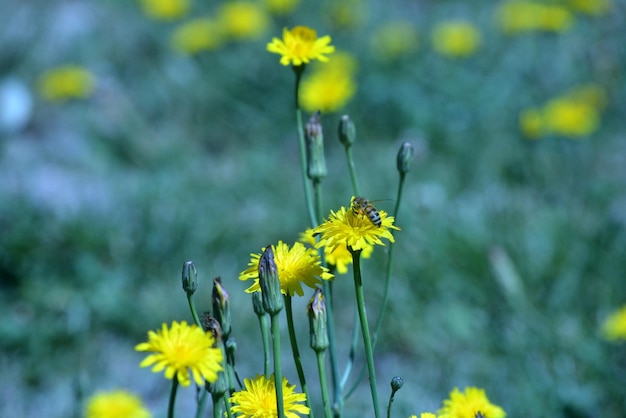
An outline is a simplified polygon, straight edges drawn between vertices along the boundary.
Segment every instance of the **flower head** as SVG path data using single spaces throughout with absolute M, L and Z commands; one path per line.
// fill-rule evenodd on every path
M 354 74 L 356 71 L 356 62 L 354 58 L 348 54 L 344 53 L 338 53 L 326 64 L 315 68 L 314 72 L 302 81 L 300 96 L 302 108 L 308 111 L 313 112 L 319 110 L 323 112 L 333 112 L 343 107 L 352 98 L 356 91 L 356 83 L 354 79 Z
M 456 387 L 450 394 L 450 398 L 443 401 L 443 406 L 438 412 L 439 418 L 475 418 L 480 415 L 485 418 L 504 418 L 506 414 L 503 409 L 490 403 L 483 389 L 472 387 L 467 387 L 464 392 L 460 392 Z
M 162 20 L 173 20 L 181 17 L 186 14 L 190 7 L 190 0 L 140 0 L 143 11 L 146 15 L 152 18 Z
M 619 309 L 611 314 L 605 321 L 602 326 L 602 333 L 604 337 L 608 340 L 612 341 L 621 340 L 626 340 L 626 304 Z
M 178 51 L 183 53 L 192 55 L 204 51 L 214 50 L 220 47 L 222 43 L 222 32 L 220 24 L 215 20 L 208 18 L 200 18 L 189 21 L 177 28 L 172 35 L 171 42 L 174 48 Z
M 269 52 L 276 53 L 281 55 L 280 63 L 286 66 L 290 65 L 299 66 L 308 63 L 312 60 L 328 61 L 326 54 L 330 54 L 335 51 L 335 47 L 330 45 L 331 39 L 328 35 L 318 38 L 315 30 L 304 26 L 297 26 L 290 30 L 283 28 L 283 39 L 274 38 L 267 46 Z
M 563 32 L 571 28 L 574 21 L 574 17 L 570 11 L 565 7 L 557 4 L 544 4 L 534 1 L 512 0 L 501 3 L 496 13 L 496 19 L 502 31 L 511 34 L 534 31 L 553 32 Z
M 219 20 L 223 29 L 224 34 L 229 36 L 234 39 L 242 40 L 247 39 L 256 39 L 264 33 L 268 27 L 270 22 L 268 15 L 265 11 L 259 4 L 245 1 L 226 2 L 221 4 L 218 12 Z
M 481 43 L 481 35 L 477 28 L 469 22 L 461 21 L 448 21 L 436 25 L 432 33 L 432 40 L 434 49 L 442 55 L 452 57 L 465 57 L 473 54 Z
M 394 243 L 394 238 L 390 229 L 400 230 L 393 224 L 394 218 L 388 216 L 386 212 L 382 210 L 376 210 L 373 206 L 367 210 L 373 210 L 380 216 L 380 225 L 375 224 L 364 210 L 354 207 L 355 196 L 351 201 L 351 207 L 348 209 L 342 206 L 339 211 L 335 212 L 331 211 L 329 218 L 323 223 L 314 229 L 314 234 L 321 235 L 316 247 L 324 246 L 328 251 L 332 252 L 338 247 L 346 246 L 353 251 L 363 250 L 374 245 L 384 245 L 381 237 Z
M 222 370 L 222 349 L 212 347 L 215 341 L 212 335 L 203 331 L 200 327 L 194 324 L 190 326 L 185 321 L 179 322 L 173 321 L 170 328 L 164 323 L 160 331 L 148 331 L 148 342 L 141 343 L 136 346 L 134 350 L 153 352 L 140 363 L 140 367 L 145 367 L 153 365 L 152 371 L 156 373 L 165 369 L 165 378 L 172 379 L 175 375 L 182 386 L 188 386 L 190 382 L 190 370 L 195 382 L 199 385 L 204 385 L 203 379 L 212 383 L 218 378 L 218 372 Z
M 144 406 L 140 398 L 124 390 L 115 390 L 106 392 L 99 392 L 93 395 L 88 399 L 85 407 L 84 416 L 87 418 L 151 418 L 151 414 Z
M 303 296 L 302 284 L 314 288 L 324 280 L 330 280 L 333 276 L 326 267 L 321 266 L 320 257 L 314 249 L 307 249 L 301 242 L 296 242 L 291 248 L 280 240 L 276 246 L 272 245 L 275 262 L 277 266 L 279 279 L 281 283 L 281 292 L 286 295 L 293 296 L 295 292 L 296 295 Z M 254 279 L 254 284 L 245 291 L 249 293 L 260 291 L 258 271 L 259 261 L 261 254 L 251 254 L 251 260 L 248 268 L 239 275 L 239 280 L 245 280 Z
M 38 89 L 42 97 L 50 101 L 64 101 L 68 99 L 79 98 L 86 98 L 93 92 L 95 83 L 93 75 L 87 70 L 79 66 L 71 65 L 66 65 L 53 68 L 45 72 L 39 77 L 38 84 Z
M 328 247 L 324 247 L 325 255 L 325 260 L 328 265 L 334 266 L 339 274 L 346 274 L 348 271 L 348 265 L 353 263 L 352 255 L 348 250 L 346 245 L 337 245 L 331 252 Z M 301 242 L 315 247 L 316 243 L 314 236 L 314 229 L 308 229 L 303 233 L 301 233 L 299 240 Z M 370 258 L 373 251 L 373 246 L 369 245 L 362 249 L 361 258 Z
M 246 418 L 273 418 L 278 416 L 275 383 L 273 374 L 268 381 L 263 375 L 258 375 L 253 379 L 244 379 L 244 389 L 234 393 L 229 400 L 233 403 L 232 412 L 239 417 Z M 297 418 L 301 414 L 309 414 L 309 408 L 301 403 L 306 401 L 306 394 L 294 393 L 295 385 L 289 386 L 286 378 L 283 378 L 282 384 L 283 388 L 283 401 L 285 418 Z

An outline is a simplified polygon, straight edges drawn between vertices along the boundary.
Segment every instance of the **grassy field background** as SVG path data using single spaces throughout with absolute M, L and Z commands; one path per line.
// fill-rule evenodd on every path
M 180 284 L 180 269 L 185 260 L 195 260 L 202 282 L 196 299 L 201 309 L 208 309 L 212 277 L 221 276 L 232 297 L 240 372 L 245 377 L 261 371 L 259 333 L 245 284 L 236 279 L 254 253 L 269 242 L 294 242 L 308 225 L 302 190 L 293 109 L 293 72 L 264 48 L 285 26 L 306 25 L 332 37 L 336 48 L 355 57 L 357 93 L 343 108 L 322 114 L 329 175 L 323 184 L 325 211 L 348 204 L 353 191 L 336 127 L 342 114 L 349 114 L 358 128 L 354 152 L 362 193 L 372 199 L 394 199 L 397 180 L 395 156 L 402 141 L 412 141 L 419 156 L 408 178 L 399 215 L 392 297 L 376 354 L 380 395 L 385 400 L 392 376 L 401 375 L 406 384 L 396 397 L 393 417 L 435 410 L 454 387 L 479 386 L 512 417 L 618 418 L 626 415 L 626 344 L 605 342 L 599 328 L 609 313 L 626 302 L 626 144 L 623 125 L 626 112 L 626 2 L 615 0 L 596 15 L 572 7 L 577 2 L 553 1 L 570 12 L 572 21 L 565 30 L 505 33 L 498 22 L 499 1 L 432 1 L 380 3 L 357 0 L 304 2 L 287 15 L 269 15 L 265 29 L 247 39 L 227 39 L 215 49 L 188 56 L 173 49 L 170 38 L 180 24 L 194 17 L 217 15 L 221 2 L 194 2 L 185 17 L 164 21 L 145 15 L 138 1 L 7 1 L 0 3 L 0 72 L 2 124 L 0 128 L 0 415 L 8 417 L 82 417 L 82 401 L 99 389 L 125 388 L 140 394 L 156 416 L 165 416 L 169 381 L 137 366 L 143 357 L 132 348 L 163 322 L 191 320 Z M 532 139 L 520 124 L 520 116 L 577 87 L 593 85 L 602 98 L 595 127 L 582 136 L 551 132 Z M 95 78 L 95 88 L 85 99 L 46 101 L 37 90 L 39 76 L 50 68 L 70 63 L 86 68 Z M 482 36 L 478 48 L 466 57 L 447 57 L 433 49 L 432 32 L 438 23 L 461 20 L 472 24 Z M 363 267 L 369 315 L 378 314 L 386 256 L 382 246 Z M 404 23 L 412 27 L 418 40 L 394 57 L 390 39 L 380 49 L 379 29 Z M 366 380 L 346 405 L 346 417 L 373 416 Z M 341 303 L 336 312 L 344 359 L 352 325 L 353 305 Z M 352 300 L 352 278 L 348 275 L 335 278 L 339 300 Z M 192 415 L 193 389 L 186 389 L 179 400 L 180 416 Z M 512 265 L 518 281 L 504 281 L 498 270 Z M 313 354 L 305 352 L 305 363 L 313 379 Z M 308 295 L 295 303 L 303 320 Z M 382 200 L 378 207 L 391 212 L 394 202 Z M 304 326 L 300 338 L 303 352 L 309 338 Z M 561 123 L 581 124 L 580 114 Z M 286 376 L 295 384 L 297 375 L 289 369 Z

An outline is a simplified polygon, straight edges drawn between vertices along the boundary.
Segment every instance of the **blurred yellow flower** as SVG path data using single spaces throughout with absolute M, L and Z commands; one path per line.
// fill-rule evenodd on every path
M 225 35 L 237 40 L 256 39 L 263 35 L 269 26 L 270 20 L 264 9 L 259 4 L 245 1 L 234 1 L 230 2 L 225 2 L 221 4 L 218 10 L 218 21 L 221 23 L 223 32 Z
M 468 387 L 461 393 L 457 387 L 450 394 L 450 398 L 443 401 L 443 406 L 438 412 L 438 418 L 474 418 L 481 416 L 484 418 L 503 418 L 507 415 L 501 407 L 491 404 L 484 391 L 485 390 L 474 387 Z
M 190 0 L 139 0 L 141 4 L 143 12 L 149 17 L 160 20 L 175 20 L 185 15 L 188 11 L 190 7 Z
M 286 15 L 294 11 L 299 4 L 300 4 L 300 0 L 264 0 L 265 5 L 268 11 L 273 14 L 278 15 Z
M 335 47 L 330 44 L 332 38 L 328 35 L 318 38 L 315 30 L 304 26 L 297 26 L 290 30 L 283 28 L 283 39 L 274 38 L 266 47 L 269 52 L 276 53 L 281 55 L 280 63 L 285 66 L 291 65 L 298 66 L 309 63 L 312 60 L 318 60 L 324 62 L 328 61 L 327 54 L 331 54 L 335 51 Z
M 612 341 L 621 340 L 626 340 L 626 304 L 611 314 L 604 322 L 602 326 L 602 333 L 604 337 L 608 340 Z
M 477 28 L 471 23 L 463 21 L 449 21 L 437 24 L 432 31 L 432 38 L 433 48 L 442 55 L 450 57 L 465 57 L 474 53 L 481 43 L 481 35 Z
M 310 75 L 302 81 L 299 94 L 300 104 L 304 110 L 312 112 L 319 110 L 323 112 L 332 112 L 340 109 L 352 98 L 356 91 L 356 83 L 354 80 L 354 74 L 356 70 L 356 60 L 348 54 L 344 53 L 336 53 L 327 63 L 317 66 Z
M 99 392 L 93 395 L 87 400 L 84 413 L 85 418 L 151 418 L 151 414 L 144 406 L 140 398 L 124 390 L 114 390 L 106 392 Z
M 182 25 L 175 30 L 172 36 L 171 41 L 174 48 L 180 52 L 190 54 L 195 54 L 203 51 L 214 50 L 220 47 L 222 43 L 222 36 L 219 23 L 212 19 L 208 18 L 197 18 Z
M 387 22 L 374 31 L 372 37 L 372 48 L 376 57 L 385 61 L 390 61 L 405 56 L 409 55 L 418 49 L 418 34 L 415 25 L 409 22 L 401 21 Z
M 137 344 L 134 350 L 152 352 L 140 363 L 140 367 L 147 367 L 153 365 L 152 371 L 156 373 L 165 370 L 165 378 L 170 379 L 176 377 L 181 386 L 189 386 L 192 378 L 197 385 L 204 386 L 204 381 L 215 382 L 218 376 L 218 372 L 222 370 L 222 349 L 214 347 L 215 340 L 210 332 L 206 332 L 195 324 L 189 326 L 186 321 L 179 322 L 173 321 L 171 328 L 164 323 L 159 331 L 148 331 L 148 342 Z
M 44 99 L 51 101 L 63 101 L 74 98 L 85 98 L 91 95 L 95 86 L 95 81 L 93 75 L 87 70 L 81 67 L 72 65 L 66 65 L 52 68 L 40 75 L 37 86 L 40 94 Z
M 548 4 L 542 4 L 537 2 L 512 0 L 502 3 L 496 12 L 496 19 L 502 31 L 512 34 L 521 32 L 534 31 L 562 32 L 568 30 L 572 25 L 574 21 L 572 13 L 566 8 L 560 5 Z
M 567 0 L 568 5 L 569 3 L 570 8 L 578 12 L 580 12 L 595 16 L 599 16 L 608 13 L 612 6 L 611 0 Z

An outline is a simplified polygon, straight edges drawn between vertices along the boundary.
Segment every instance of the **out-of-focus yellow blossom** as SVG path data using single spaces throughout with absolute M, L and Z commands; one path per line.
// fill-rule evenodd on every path
M 503 32 L 512 34 L 516 33 L 532 31 L 562 32 L 568 30 L 572 25 L 574 21 L 573 15 L 566 7 L 554 4 L 542 4 L 537 2 L 512 0 L 502 3 L 496 12 L 496 19 Z
M 622 340 L 626 340 L 626 304 L 611 314 L 605 321 L 602 326 L 602 333 L 605 338 L 611 341 Z
M 327 63 L 319 65 L 301 82 L 299 97 L 301 106 L 304 110 L 312 112 L 319 110 L 323 112 L 333 112 L 343 107 L 352 98 L 356 91 L 356 83 L 354 80 L 354 74 L 356 70 L 356 60 L 348 54 L 344 53 L 336 53 Z
M 519 121 L 522 132 L 530 139 L 537 139 L 543 136 L 554 134 L 570 138 L 577 138 L 587 136 L 593 133 L 598 129 L 600 122 L 600 112 L 606 106 L 607 100 L 605 91 L 599 86 L 591 84 L 572 89 L 564 95 L 550 100 L 543 107 L 527 109 L 521 112 Z
M 234 1 L 232 2 L 226 2 L 222 3 L 218 11 L 218 19 L 222 27 L 224 35 L 239 40 L 252 39 L 256 39 L 260 37 L 265 33 L 269 26 L 270 20 L 263 7 L 256 3 L 241 1 Z
M 129 418 L 151 418 L 151 414 L 144 406 L 140 398 L 133 394 L 124 390 L 114 390 L 106 392 L 99 392 L 91 396 L 86 402 L 84 414 L 85 418 L 118 418 L 122 417 Z
M 188 11 L 190 7 L 190 0 L 139 0 L 143 11 L 149 17 L 160 20 L 175 20 L 185 15 Z
M 474 53 L 481 43 L 481 35 L 477 28 L 471 23 L 464 21 L 448 21 L 437 24 L 432 31 L 432 38 L 433 48 L 442 55 L 452 57 L 466 57 Z
M 418 46 L 418 34 L 415 25 L 409 22 L 401 21 L 387 22 L 374 31 L 372 38 L 372 48 L 376 57 L 384 61 L 391 61 L 403 56 L 409 55 L 417 50 Z
M 265 5 L 267 10 L 271 13 L 277 15 L 285 15 L 289 14 L 294 11 L 299 4 L 300 4 L 300 0 L 264 0 Z
M 212 19 L 208 18 L 199 18 L 188 22 L 182 25 L 175 30 L 171 39 L 173 47 L 180 52 L 190 54 L 195 54 L 203 51 L 216 50 L 222 43 L 222 36 L 219 23 Z
M 598 16 L 606 14 L 611 9 L 612 5 L 611 0 L 566 0 L 571 9 L 580 12 L 594 16 Z
M 95 81 L 92 73 L 82 67 L 73 65 L 66 65 L 52 68 L 41 74 L 38 80 L 37 87 L 40 94 L 44 99 L 51 101 L 63 101 L 75 98 L 85 98 L 91 95 L 95 87 Z

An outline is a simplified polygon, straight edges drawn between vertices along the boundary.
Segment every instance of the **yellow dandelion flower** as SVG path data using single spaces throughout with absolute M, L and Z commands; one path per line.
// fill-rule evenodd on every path
M 267 45 L 267 51 L 281 55 L 280 63 L 286 66 L 291 65 L 298 66 L 309 63 L 312 60 L 318 60 L 324 62 L 328 61 L 327 54 L 331 54 L 335 51 L 335 47 L 330 44 L 332 38 L 328 35 L 318 38 L 315 30 L 304 26 L 297 26 L 290 30 L 283 28 L 283 39 L 273 38 L 272 42 Z
M 95 86 L 95 81 L 91 72 L 79 66 L 71 65 L 66 65 L 53 68 L 45 72 L 39 77 L 38 84 L 38 91 L 43 98 L 50 101 L 63 101 L 75 98 L 86 98 L 92 94 Z
M 276 265 L 278 269 L 278 275 L 281 285 L 281 292 L 286 295 L 293 296 L 295 292 L 299 297 L 304 295 L 302 284 L 314 288 L 324 280 L 330 280 L 333 276 L 328 269 L 320 265 L 320 257 L 314 249 L 307 249 L 301 242 L 296 242 L 291 248 L 280 240 L 276 246 L 272 245 Z M 249 268 L 240 273 L 239 280 L 245 280 L 254 279 L 254 284 L 245 291 L 249 293 L 260 291 L 258 271 L 259 260 L 262 254 L 251 254 L 251 260 L 249 263 Z
M 428 413 L 422 413 L 420 414 L 420 418 L 437 418 L 436 414 L 427 412 Z
M 444 56 L 453 57 L 466 57 L 474 53 L 481 43 L 481 35 L 479 31 L 473 24 L 463 21 L 449 21 L 437 24 L 432 31 L 432 41 L 434 50 Z
M 573 10 L 584 13 L 594 16 L 598 16 L 606 14 L 611 9 L 612 5 L 611 0 L 567 0 L 568 4 Z
M 443 401 L 443 406 L 438 412 L 439 418 L 475 418 L 479 412 L 485 418 L 503 418 L 507 415 L 501 407 L 491 404 L 486 395 L 484 390 L 474 387 L 467 387 L 464 392 L 460 392 L 456 387 L 450 394 L 450 398 Z
M 271 418 L 278 417 L 275 381 L 273 374 L 268 381 L 263 375 L 256 375 L 255 379 L 244 379 L 244 389 L 233 394 L 229 400 L 233 404 L 231 411 L 239 417 L 244 418 Z M 309 408 L 301 403 L 306 402 L 306 395 L 294 391 L 295 385 L 289 386 L 286 378 L 283 378 L 282 384 L 283 388 L 283 396 L 284 414 L 286 418 L 298 418 L 299 414 L 309 414 Z
M 595 108 L 586 103 L 566 98 L 557 98 L 548 102 L 544 109 L 544 116 L 545 122 L 549 130 L 557 134 L 572 138 L 589 135 L 597 130 L 599 126 L 599 113 Z
M 574 20 L 572 13 L 565 7 L 558 5 L 543 4 L 531 1 L 522 1 L 514 0 L 502 3 L 500 7 L 496 10 L 496 20 L 502 31 L 511 34 L 532 31 L 559 32 L 564 32 L 572 27 Z
M 144 13 L 151 18 L 161 20 L 175 20 L 185 15 L 188 11 L 190 7 L 190 0 L 140 0 L 141 6 Z
M 325 255 L 325 260 L 327 264 L 336 268 L 337 273 L 342 274 L 346 274 L 348 271 L 348 265 L 353 263 L 352 255 L 348 250 L 346 245 L 339 245 L 330 252 L 328 247 L 324 247 Z M 299 241 L 305 244 L 311 245 L 313 248 L 316 244 L 313 229 L 309 228 L 305 232 L 300 234 Z M 373 251 L 373 246 L 367 246 L 362 250 L 361 257 L 364 258 L 370 258 Z
M 392 21 L 384 24 L 373 32 L 372 39 L 372 49 L 376 57 L 383 61 L 392 61 L 411 54 L 417 50 L 419 45 L 417 29 L 413 23 L 401 21 Z
M 222 35 L 219 23 L 214 20 L 207 18 L 199 18 L 188 22 L 182 25 L 175 30 L 172 36 L 171 42 L 173 47 L 180 52 L 187 54 L 196 54 L 203 51 L 215 50 L 222 44 Z
M 325 113 L 329 113 L 337 111 L 344 107 L 354 95 L 357 89 L 355 81 L 350 75 L 333 72 L 322 71 L 311 75 L 304 79 L 301 84 L 299 97 L 301 106 L 305 111 L 312 112 L 319 110 Z
M 286 15 L 294 11 L 299 4 L 300 4 L 300 0 L 264 0 L 264 4 L 269 12 L 276 15 Z
M 602 326 L 602 333 L 604 337 L 608 340 L 612 341 L 621 340 L 626 340 L 626 304 L 611 314 L 604 322 Z
M 316 245 L 317 249 L 323 246 L 332 252 L 338 247 L 346 246 L 350 248 L 354 251 L 363 250 L 374 245 L 384 245 L 382 238 L 386 239 L 391 242 L 395 241 L 390 229 L 400 230 L 393 223 L 395 218 L 389 217 L 385 211 L 379 209 L 377 212 L 380 217 L 380 226 L 375 225 L 367 216 L 360 211 L 353 208 L 354 196 L 351 201 L 351 207 L 348 209 L 342 206 L 339 211 L 335 212 L 331 211 L 329 218 L 323 223 L 314 229 L 314 234 L 320 234 L 320 239 Z
M 218 372 L 222 370 L 222 349 L 212 347 L 215 341 L 211 333 L 204 332 L 201 328 L 194 324 L 189 326 L 186 321 L 179 322 L 173 321 L 170 328 L 164 323 L 158 332 L 148 331 L 148 342 L 141 343 L 136 346 L 134 350 L 152 352 L 140 363 L 140 367 L 147 367 L 153 365 L 152 371 L 156 373 L 165 370 L 165 377 L 169 379 L 176 377 L 182 386 L 187 386 L 191 383 L 190 370 L 196 384 L 203 385 L 203 379 L 209 382 L 217 381 Z
M 114 390 L 106 392 L 99 392 L 93 395 L 87 400 L 84 412 L 85 418 L 152 418 L 151 414 L 144 406 L 140 398 L 124 390 Z
M 234 39 L 241 40 L 257 39 L 265 33 L 270 24 L 270 20 L 264 9 L 257 3 L 243 1 L 223 2 L 218 11 L 218 19 L 222 26 L 224 34 Z

